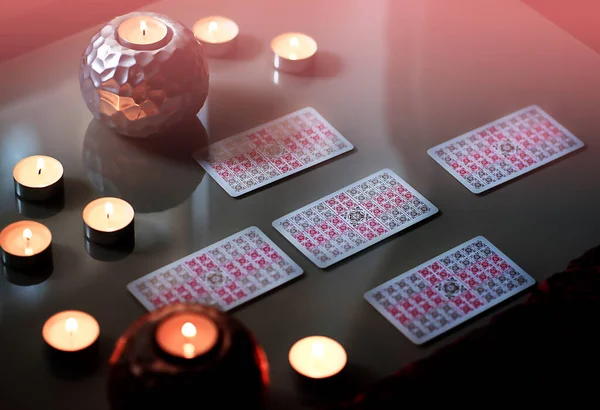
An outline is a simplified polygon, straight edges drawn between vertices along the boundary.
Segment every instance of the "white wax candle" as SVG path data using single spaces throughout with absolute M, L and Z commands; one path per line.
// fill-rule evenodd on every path
M 52 241 L 52 236 L 50 230 L 42 224 L 32 221 L 20 221 L 9 225 L 0 232 L 0 247 L 6 252 L 12 255 L 19 256 L 31 256 L 36 255 L 47 249 L 50 245 Z
M 211 16 L 198 20 L 193 27 L 193 32 L 196 39 L 203 43 L 217 44 L 230 42 L 236 38 L 239 32 L 239 27 L 234 21 L 228 18 L 220 16 Z
M 83 217 L 84 221 L 89 227 L 102 232 L 114 232 L 122 229 L 129 225 L 133 220 L 134 216 L 134 211 L 131 205 L 122 199 L 111 197 L 107 197 L 97 199 L 89 203 L 83 210 Z
M 52 347 L 58 350 L 69 352 L 79 351 L 88 347 L 96 341 L 99 335 L 100 330 L 99 325 L 95 318 L 84 312 L 71 310 L 57 313 L 48 319 L 43 326 L 42 333 L 43 339 Z
M 122 22 L 117 29 L 118 38 L 127 46 L 143 46 L 145 49 L 156 45 L 156 48 L 163 46 L 169 30 L 165 23 L 157 19 L 150 16 L 134 16 Z
M 271 43 L 271 47 L 276 56 L 283 59 L 295 61 L 298 60 L 304 60 L 313 56 L 317 50 L 317 42 L 311 37 L 301 33 L 284 33 L 274 38 Z
M 289 360 L 292 368 L 302 375 L 310 378 L 319 379 L 331 377 L 339 373 L 345 366 L 347 362 L 347 356 L 344 348 L 339 343 L 332 339 L 321 336 L 311 336 L 300 340 L 293 345 L 289 353 Z
M 198 313 L 179 313 L 169 317 L 159 324 L 156 333 L 156 340 L 160 348 L 164 351 L 172 355 L 183 358 L 190 359 L 194 358 L 206 353 L 216 345 L 219 336 L 219 332 L 215 322 L 203 315 L 199 314 Z
M 62 164 L 57 160 L 51 157 L 47 156 L 36 155 L 25 158 L 18 162 L 13 169 L 13 178 L 21 185 L 32 188 L 44 188 L 56 183 L 62 178 L 64 170 Z

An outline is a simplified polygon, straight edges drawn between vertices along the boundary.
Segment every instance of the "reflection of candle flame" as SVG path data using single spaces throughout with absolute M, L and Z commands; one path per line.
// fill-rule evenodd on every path
M 109 218 L 113 215 L 114 209 L 112 203 L 108 202 L 106 202 L 105 205 L 105 211 L 107 219 L 111 219 Z
M 42 172 L 44 168 L 44 164 L 45 162 L 43 158 L 41 156 L 37 161 L 37 172 L 39 176 Z
M 70 335 L 73 335 L 78 329 L 78 323 L 76 319 L 71 317 L 69 317 L 65 322 L 65 328 L 66 332 Z
M 181 329 L 181 332 L 184 337 L 191 338 L 195 336 L 196 336 L 197 332 L 196 328 L 192 323 L 188 322 L 184 323 Z
M 194 356 L 195 351 L 195 347 L 193 344 L 189 343 L 185 343 L 183 346 L 183 348 L 184 356 L 187 358 L 193 358 Z
M 145 36 L 146 34 L 146 30 L 148 29 L 147 24 L 145 20 L 141 20 L 140 25 L 140 30 L 142 31 L 142 35 Z
M 297 60 L 297 55 L 294 53 L 290 53 L 289 55 L 289 59 L 292 60 Z
M 312 356 L 318 359 L 322 359 L 324 355 L 324 344 L 320 342 L 314 342 L 312 345 Z
M 211 21 L 208 26 L 208 30 L 210 34 L 211 33 L 214 32 L 218 30 L 218 23 L 214 21 Z
M 298 48 L 300 45 L 299 39 L 296 37 L 292 37 L 289 42 L 291 47 Z

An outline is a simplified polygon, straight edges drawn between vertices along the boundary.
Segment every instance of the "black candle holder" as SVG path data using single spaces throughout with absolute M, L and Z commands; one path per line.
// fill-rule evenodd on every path
M 86 241 L 88 241 L 100 245 L 118 248 L 122 247 L 126 249 L 133 246 L 135 243 L 135 230 L 134 225 L 135 217 L 127 226 L 115 231 L 100 231 L 93 228 L 84 222 L 84 234 Z
M 45 273 L 53 269 L 52 243 L 46 249 L 34 255 L 28 256 L 21 256 L 12 254 L 2 249 L 2 263 L 8 268 L 25 273 L 34 273 L 43 272 Z
M 18 198 L 26 201 L 37 202 L 47 201 L 64 196 L 64 176 L 61 176 L 58 181 L 45 187 L 32 187 L 19 183 L 17 180 L 13 178 L 15 192 Z
M 46 343 L 44 349 L 44 353 L 50 372 L 54 375 L 62 379 L 70 379 L 77 380 L 93 373 L 99 368 L 101 360 L 99 337 L 89 346 L 81 350 L 73 352 L 62 351 L 54 348 Z

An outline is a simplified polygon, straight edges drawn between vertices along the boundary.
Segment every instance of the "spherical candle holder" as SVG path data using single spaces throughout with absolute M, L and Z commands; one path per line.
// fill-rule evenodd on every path
M 268 385 L 268 364 L 263 351 L 249 331 L 233 317 L 210 307 L 194 304 L 173 304 L 150 313 L 137 320 L 120 338 L 109 362 L 108 385 L 108 395 L 112 410 L 138 410 L 153 408 L 186 408 L 202 398 L 202 407 L 217 404 L 223 408 L 262 409 L 265 404 L 265 396 Z
M 202 45 L 198 43 L 191 30 L 166 16 L 148 12 L 134 12 L 114 19 L 93 36 L 81 59 L 79 74 L 81 92 L 87 106 L 95 118 L 114 129 L 117 133 L 132 137 L 146 137 L 163 132 L 179 122 L 187 116 L 193 116 L 202 108 L 208 93 L 209 72 Z

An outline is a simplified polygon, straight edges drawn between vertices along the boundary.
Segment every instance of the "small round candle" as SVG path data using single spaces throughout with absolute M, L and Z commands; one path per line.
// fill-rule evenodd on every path
M 198 20 L 193 27 L 193 32 L 195 37 L 204 47 L 208 55 L 220 55 L 225 54 L 231 50 L 239 33 L 239 27 L 234 21 L 228 18 L 220 16 L 211 16 Z
M 13 175 L 15 191 L 18 196 L 24 200 L 37 201 L 41 201 L 49 199 L 63 192 L 64 187 L 63 176 L 64 171 L 61 163 L 53 157 L 37 155 L 25 158 L 18 162 L 13 169 Z
M 129 18 L 121 23 L 117 29 L 117 39 L 120 44 L 126 47 L 137 50 L 154 50 L 163 47 L 169 42 L 172 35 L 171 29 L 163 22 L 153 17 L 141 15 Z
M 322 336 L 311 336 L 300 340 L 293 345 L 289 353 L 289 360 L 292 368 L 300 374 L 309 378 L 318 379 L 328 378 L 337 374 L 344 368 L 347 362 L 347 356 L 345 350 L 339 343 L 332 339 Z
M 83 210 L 84 229 L 85 237 L 90 241 L 102 245 L 111 245 L 123 242 L 130 242 L 134 240 L 134 211 L 131 205 L 127 202 L 121 199 L 112 197 L 106 197 L 97 199 L 89 203 Z
M 313 57 L 317 51 L 317 42 L 311 37 L 301 33 L 284 33 L 274 38 L 271 43 L 271 47 L 274 54 L 274 67 L 279 70 L 290 72 L 301 72 L 308 68 L 313 61 Z
M 49 318 L 45 323 L 42 329 L 42 336 L 46 343 L 54 349 L 66 352 L 72 352 L 84 350 L 89 347 L 98 339 L 100 331 L 99 325 L 95 318 L 85 312 L 70 310 L 57 313 Z
M 9 225 L 0 232 L 0 246 L 2 250 L 2 260 L 5 265 L 11 268 L 24 271 L 46 270 L 52 267 L 52 252 L 51 247 L 52 239 L 52 235 L 50 231 L 47 227 L 40 223 L 32 221 L 20 221 Z
M 194 313 L 189 313 L 185 312 L 172 315 L 164 320 L 158 325 L 155 338 L 158 345 L 164 352 L 177 357 L 187 359 L 192 359 L 202 355 L 210 351 L 216 345 L 219 338 L 219 331 L 215 322 L 203 315 Z

